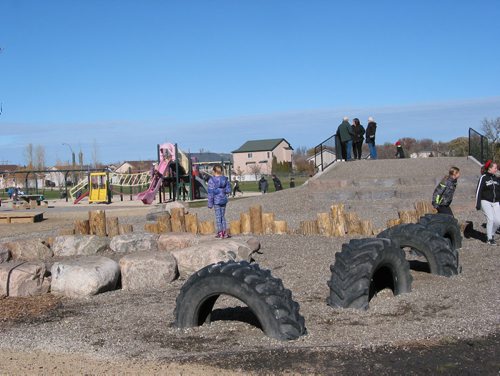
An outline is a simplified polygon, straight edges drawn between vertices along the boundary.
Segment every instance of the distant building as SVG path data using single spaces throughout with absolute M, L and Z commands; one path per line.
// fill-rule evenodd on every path
M 195 167 L 201 172 L 206 172 L 210 174 L 212 173 L 213 166 L 217 164 L 221 164 L 225 165 L 229 162 L 232 166 L 233 161 L 233 157 L 231 154 L 225 153 L 201 152 L 203 153 L 188 153 L 193 163 L 193 170 Z
M 3 189 L 14 186 L 17 186 L 17 180 L 22 180 L 22 178 L 21 174 L 17 174 L 13 172 L 16 171 L 20 169 L 20 167 L 16 165 L 12 165 L 8 164 L 10 165 L 0 165 L 0 189 Z
M 233 169 L 236 174 L 241 176 L 242 180 L 255 180 L 262 175 L 270 175 L 272 171 L 273 156 L 278 163 L 286 162 L 292 164 L 292 153 L 293 149 L 289 143 L 283 138 L 279 139 L 275 139 L 253 140 L 245 142 L 242 146 L 232 152 L 233 158 Z
M 319 171 L 323 171 L 323 166 L 328 166 L 336 160 L 336 154 L 332 151 L 328 149 L 323 149 L 322 152 L 319 152 L 307 158 L 307 161 L 314 164 L 314 167 L 318 167 Z
M 158 163 L 156 160 L 148 160 L 146 161 L 126 161 L 124 162 L 115 169 L 114 172 L 119 173 L 138 173 L 142 172 L 149 171 L 153 168 L 152 167 Z
M 438 151 L 422 151 L 418 152 L 415 152 L 410 154 L 410 158 L 422 158 L 437 157 L 441 157 L 446 156 L 446 154 Z

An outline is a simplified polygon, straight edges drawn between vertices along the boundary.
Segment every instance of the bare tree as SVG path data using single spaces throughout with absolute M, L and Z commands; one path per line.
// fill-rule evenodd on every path
M 261 167 L 260 165 L 256 163 L 252 163 L 249 167 L 250 172 L 255 175 L 256 180 L 258 179 L 258 175 L 259 175 L 261 171 Z
M 37 169 L 42 170 L 44 169 L 45 165 L 45 148 L 41 145 L 37 145 L 35 148 L 35 165 Z
M 25 158 L 28 169 L 32 169 L 33 167 L 33 160 L 34 162 L 33 155 L 34 151 L 33 144 L 29 143 L 26 147 L 24 153 Z
M 499 153 L 498 149 L 500 138 L 500 116 L 495 119 L 490 119 L 484 118 L 481 124 L 481 128 L 485 135 L 491 143 L 491 150 L 493 155 L 493 159 L 496 160 Z

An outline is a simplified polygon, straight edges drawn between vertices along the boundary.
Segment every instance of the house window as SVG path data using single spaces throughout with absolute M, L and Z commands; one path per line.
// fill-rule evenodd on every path
M 267 158 L 270 158 L 270 152 L 267 152 Z
M 252 153 L 248 153 L 248 158 L 252 158 L 253 154 L 252 156 Z

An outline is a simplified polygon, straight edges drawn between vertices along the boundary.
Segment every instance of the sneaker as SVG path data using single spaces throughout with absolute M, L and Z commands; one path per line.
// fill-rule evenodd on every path
M 223 231 L 222 234 L 222 238 L 227 239 L 227 238 L 231 238 L 231 236 L 228 231 Z
M 487 244 L 490 245 L 497 245 L 496 241 L 492 238 L 490 239 L 488 239 Z
M 223 231 L 219 231 L 215 237 L 216 238 L 223 238 Z

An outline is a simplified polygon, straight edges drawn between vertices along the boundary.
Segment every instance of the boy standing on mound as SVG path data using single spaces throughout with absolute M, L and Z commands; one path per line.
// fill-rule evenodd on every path
M 213 206 L 215 212 L 217 232 L 216 238 L 230 238 L 225 217 L 225 211 L 228 200 L 228 196 L 231 192 L 231 186 L 227 177 L 223 175 L 222 165 L 214 165 L 213 170 L 214 176 L 211 177 L 208 182 L 208 207 L 210 210 Z

